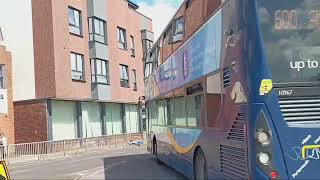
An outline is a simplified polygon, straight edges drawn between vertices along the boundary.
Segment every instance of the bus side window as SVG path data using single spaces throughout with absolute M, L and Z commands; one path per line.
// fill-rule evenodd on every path
M 174 108 L 174 100 L 172 97 L 171 99 L 167 99 L 167 125 L 175 125 L 174 114 L 175 113 Z
M 198 127 L 200 126 L 201 110 L 201 95 L 196 95 L 198 96 L 188 96 L 187 99 L 187 122 L 189 127 Z
M 158 124 L 161 125 L 165 125 L 165 105 L 164 107 L 165 103 L 164 103 L 165 101 L 164 100 L 160 100 L 157 102 L 158 114 Z
M 207 126 L 209 127 L 216 128 L 219 126 L 218 117 L 221 107 L 222 93 L 222 89 L 220 72 L 211 76 L 207 77 L 207 88 L 206 101 L 207 121 Z
M 185 126 L 187 125 L 186 120 L 186 98 L 184 97 L 177 97 L 174 102 L 175 106 L 174 109 L 175 107 L 175 125 L 180 126 Z
M 149 105 L 149 110 L 150 120 L 152 125 L 156 125 L 158 124 L 157 109 L 156 101 L 152 101 L 149 103 L 150 107 Z

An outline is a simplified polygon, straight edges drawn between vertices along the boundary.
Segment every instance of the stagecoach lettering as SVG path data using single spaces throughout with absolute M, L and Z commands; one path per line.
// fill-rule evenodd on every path
M 316 144 L 320 141 L 320 136 L 313 142 Z
M 304 140 L 300 143 L 305 144 L 309 141 L 312 136 L 310 135 L 309 135 L 304 139 L 302 139 Z
M 293 179 L 294 178 L 299 175 L 304 168 L 308 165 L 310 161 L 308 160 L 306 160 L 302 166 L 293 174 L 292 175 Z

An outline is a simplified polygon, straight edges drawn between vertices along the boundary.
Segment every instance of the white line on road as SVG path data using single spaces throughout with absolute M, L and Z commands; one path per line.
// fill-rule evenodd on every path
M 11 172 L 8 174 L 17 174 L 30 171 L 32 170 L 23 170 L 21 171 Z
M 103 157 L 107 157 L 112 156 L 116 154 L 120 154 L 118 155 L 125 153 L 124 151 L 120 152 L 115 152 L 107 154 L 101 155 L 101 153 L 97 154 L 99 156 L 95 156 L 88 158 L 80 159 L 72 161 L 65 161 L 69 159 L 75 159 L 80 157 L 74 157 L 76 156 L 66 158 L 62 158 L 51 160 L 47 160 L 34 162 L 20 165 L 13 165 L 12 164 L 11 169 L 15 169 L 28 166 L 44 164 L 49 163 L 59 162 L 58 166 L 59 165 L 61 165 L 60 163 L 66 164 L 73 163 L 81 161 L 93 159 Z M 84 156 L 90 156 L 90 154 L 86 155 Z M 103 153 L 107 153 L 109 152 L 105 152 Z M 91 154 L 94 155 L 96 155 L 95 154 Z
M 105 171 L 106 170 L 120 164 L 126 163 L 126 161 L 122 161 L 117 163 L 112 164 L 105 166 L 107 167 L 103 169 L 93 173 L 94 174 L 90 174 L 89 177 L 91 177 Z
M 116 154 L 120 155 L 125 153 L 123 152 L 116 152 L 114 153 L 106 154 L 98 156 L 88 158 L 75 160 L 73 161 L 67 162 L 69 163 L 73 163 L 86 160 L 94 159 L 104 157 L 109 157 L 111 155 L 112 156 Z
M 119 164 L 125 163 L 127 161 L 123 161 L 119 162 L 111 164 L 105 166 L 101 166 L 93 168 L 80 171 L 78 171 L 67 175 L 78 175 L 82 176 L 86 175 L 85 173 L 90 171 L 93 170 L 99 169 L 99 170 L 88 176 L 92 176 L 97 174 L 107 169 Z M 101 167 L 102 169 L 102 170 L 100 169 Z
M 69 174 L 67 175 L 77 175 L 81 174 L 85 175 L 86 174 L 82 174 L 88 171 L 97 169 L 102 168 L 104 168 L 104 166 L 100 166 L 98 167 L 84 170 Z

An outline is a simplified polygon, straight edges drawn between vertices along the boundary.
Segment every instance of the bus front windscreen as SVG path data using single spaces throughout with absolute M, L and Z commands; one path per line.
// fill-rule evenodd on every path
M 263 39 L 263 42 L 269 66 L 272 74 L 273 81 L 277 83 L 290 83 L 313 82 L 320 82 L 320 0 L 257 0 L 257 4 L 260 27 Z

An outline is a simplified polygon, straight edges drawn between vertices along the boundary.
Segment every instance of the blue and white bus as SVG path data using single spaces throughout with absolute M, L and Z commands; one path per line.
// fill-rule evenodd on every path
M 151 51 L 146 62 L 146 80 L 146 102 L 148 118 L 149 149 L 158 160 L 172 167 L 190 179 L 320 179 L 320 24 L 320 0 L 222 0 L 219 5 L 192 36 L 183 39 L 183 44 L 162 62 L 158 63 Z M 193 0 L 193 2 L 185 1 L 190 6 L 201 1 L 203 6 L 198 6 L 193 9 L 206 7 L 207 0 Z M 153 49 L 159 48 L 164 53 L 164 44 L 156 43 Z M 189 28 L 186 23 L 190 22 L 186 16 L 183 28 Z

